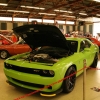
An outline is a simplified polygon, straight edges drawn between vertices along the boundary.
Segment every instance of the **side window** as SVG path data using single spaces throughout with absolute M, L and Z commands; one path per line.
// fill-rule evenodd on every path
M 80 44 L 80 51 L 83 51 L 85 47 L 85 42 L 83 40 Z
M 68 40 L 67 41 L 68 47 L 69 45 L 72 52 L 77 52 L 78 46 L 78 41 Z
M 83 51 L 85 47 L 86 48 L 90 48 L 91 44 L 87 41 L 85 40 L 81 42 L 80 45 L 80 51 Z
M 87 41 L 85 39 L 84 43 L 85 41 L 85 48 L 90 48 L 91 44 Z

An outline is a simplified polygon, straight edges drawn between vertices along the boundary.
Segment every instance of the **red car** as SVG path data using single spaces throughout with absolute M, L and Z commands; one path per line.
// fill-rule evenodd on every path
M 19 41 L 13 44 L 9 45 L 0 45 L 0 58 L 5 59 L 9 57 L 10 56 L 22 53 L 29 52 L 31 51 L 31 48 L 22 40 L 20 41 Z
M 14 43 L 13 42 L 13 41 L 4 36 L 5 35 L 0 34 L 0 45 L 6 45 Z
M 96 38 L 90 37 L 86 38 L 89 39 L 91 41 L 93 42 L 91 43 L 97 44 L 99 48 L 100 51 L 100 40 L 99 42 Z

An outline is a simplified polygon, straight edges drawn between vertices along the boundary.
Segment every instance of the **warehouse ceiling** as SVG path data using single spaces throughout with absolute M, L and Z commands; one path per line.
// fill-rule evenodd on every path
M 84 19 L 90 17 L 98 17 L 99 19 L 100 15 L 99 16 L 100 12 L 100 2 L 99 2 L 92 0 L 0 0 L 0 14 L 1 17 L 13 17 L 30 18 L 46 19 L 61 20 L 76 20 L 78 18 L 82 18 Z M 1 4 L 2 3 L 7 4 L 5 5 Z M 100 1 L 100 0 L 97 0 L 99 1 Z

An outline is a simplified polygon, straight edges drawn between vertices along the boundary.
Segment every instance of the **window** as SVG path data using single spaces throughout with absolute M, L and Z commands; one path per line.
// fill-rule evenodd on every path
M 86 40 L 85 41 L 85 48 L 90 48 L 91 44 Z
M 90 48 L 91 44 L 86 40 L 85 40 L 81 42 L 80 45 L 80 51 L 83 51 L 85 47 L 86 48 Z
M 67 43 L 72 52 L 77 52 L 78 44 L 78 42 L 77 41 L 67 40 Z
M 83 51 L 85 47 L 85 44 L 83 40 L 80 44 L 80 51 Z

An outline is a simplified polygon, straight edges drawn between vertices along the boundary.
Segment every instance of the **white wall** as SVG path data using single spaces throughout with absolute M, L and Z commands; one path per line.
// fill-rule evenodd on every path
M 98 23 L 93 23 L 93 36 L 97 36 L 97 33 L 100 33 L 100 22 Z

